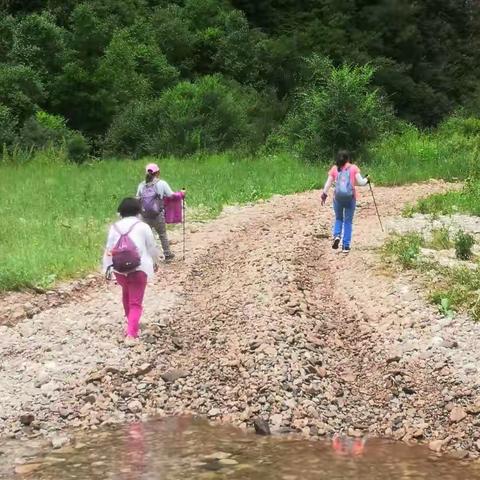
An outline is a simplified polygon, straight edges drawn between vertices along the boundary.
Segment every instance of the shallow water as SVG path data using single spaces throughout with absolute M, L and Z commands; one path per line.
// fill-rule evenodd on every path
M 261 437 L 229 427 L 212 426 L 205 422 L 186 418 L 173 418 L 129 425 L 112 430 L 99 431 L 76 436 L 73 444 L 56 451 L 31 441 L 20 444 L 0 445 L 3 472 L 10 471 L 1 478 L 20 478 L 42 480 L 88 479 L 93 480 L 178 480 L 183 479 L 322 480 L 345 480 L 428 479 L 457 480 L 480 479 L 480 466 L 475 464 L 465 465 L 457 460 L 435 456 L 424 447 L 413 447 L 374 440 L 366 442 L 363 449 L 360 443 L 311 442 L 291 437 Z M 32 470 L 27 474 L 13 475 L 15 458 L 17 463 L 26 462 L 21 468 Z

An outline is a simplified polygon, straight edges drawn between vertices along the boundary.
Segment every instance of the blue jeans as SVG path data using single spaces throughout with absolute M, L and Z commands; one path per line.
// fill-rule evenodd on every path
M 354 199 L 346 203 L 341 203 L 334 200 L 333 205 L 335 216 L 335 221 L 333 229 L 333 237 L 342 237 L 342 230 L 343 232 L 343 247 L 349 248 L 351 243 L 353 218 L 354 216 L 356 205 L 356 200 Z

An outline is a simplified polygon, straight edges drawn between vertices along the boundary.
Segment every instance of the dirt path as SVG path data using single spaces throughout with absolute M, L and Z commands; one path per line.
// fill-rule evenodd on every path
M 375 249 L 383 240 L 368 193 L 363 194 L 356 221 L 353 250 L 347 258 L 334 254 L 329 245 L 330 209 L 320 209 L 318 191 L 278 198 L 252 206 L 227 209 L 220 218 L 189 233 L 188 260 L 164 267 L 154 286 L 148 290 L 141 345 L 131 348 L 124 346 L 120 335 L 122 320 L 117 286 L 107 285 L 92 291 L 81 303 L 46 310 L 11 327 L 1 326 L 0 429 L 4 436 L 48 435 L 67 427 L 93 428 L 145 415 L 193 412 L 250 429 L 255 416 L 267 418 L 273 431 L 299 431 L 308 436 L 320 436 L 342 430 L 357 436 L 367 433 L 411 441 L 435 441 L 430 447 L 454 450 L 457 455 L 476 457 L 480 446 L 478 430 L 480 406 L 479 354 L 474 347 L 480 328 L 462 317 L 448 321 L 427 305 L 413 280 L 405 276 L 394 277 L 383 274 Z M 447 188 L 441 183 L 377 190 L 383 214 L 391 216 L 398 214 L 404 202 Z

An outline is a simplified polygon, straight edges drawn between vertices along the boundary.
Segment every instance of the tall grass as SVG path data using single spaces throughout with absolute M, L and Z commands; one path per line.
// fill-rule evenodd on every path
M 2 205 L 0 220 L 0 290 L 9 290 L 35 286 L 48 287 L 58 279 L 79 276 L 95 268 L 101 255 L 108 224 L 114 219 L 117 206 L 122 197 L 135 195 L 137 184 L 143 179 L 143 169 L 146 161 L 104 161 L 79 166 L 64 162 L 62 158 L 55 160 L 51 154 L 39 154 L 29 162 L 18 165 L 7 162 L 0 164 L 0 193 Z M 275 193 L 286 194 L 318 187 L 323 179 L 320 167 L 302 163 L 286 155 L 265 157 L 256 159 L 238 159 L 233 155 L 221 155 L 185 160 L 171 158 L 160 161 L 163 176 L 174 189 L 187 188 L 188 202 L 193 211 L 197 210 L 210 217 L 219 213 L 223 205 L 248 202 L 268 197 Z
M 433 195 L 424 199 L 420 200 L 414 208 L 414 210 L 424 214 L 436 214 L 434 215 L 444 214 L 448 215 L 458 213 L 463 213 L 480 216 L 480 180 L 476 178 L 470 178 L 466 183 L 463 189 L 459 191 L 453 191 L 442 194 Z
M 148 159 L 140 161 L 110 160 L 78 166 L 67 162 L 65 152 L 52 150 L 36 153 L 16 150 L 12 152 L 4 151 L 0 166 L 0 192 L 2 208 L 0 219 L 0 291 L 35 286 L 48 287 L 58 279 L 79 276 L 94 269 L 102 252 L 107 226 L 115 217 L 115 211 L 121 198 L 135 193 L 137 184 L 143 178 L 143 168 Z M 321 187 L 326 177 L 326 164 L 308 164 L 300 161 L 290 154 L 268 155 L 247 159 L 231 153 L 186 159 L 167 158 L 160 161 L 163 176 L 174 189 L 187 188 L 188 203 L 195 215 L 210 218 L 218 214 L 224 205 L 255 201 L 276 194 L 287 194 Z M 480 178 L 479 155 L 480 121 L 455 119 L 442 126 L 439 131 L 430 133 L 407 127 L 400 133 L 388 136 L 371 146 L 363 158 L 356 159 L 364 172 L 368 172 L 376 184 L 395 185 L 437 178 L 450 179 Z M 480 183 L 474 180 L 469 185 L 466 198 L 456 193 L 426 201 L 420 208 L 446 208 L 457 202 L 460 209 L 480 211 Z
M 399 185 L 427 180 L 432 178 L 450 181 L 462 181 L 472 175 L 480 175 L 478 141 L 478 137 L 467 137 L 457 132 L 450 132 L 443 130 L 432 133 L 420 131 L 413 127 L 407 127 L 402 133 L 387 136 L 370 147 L 365 157 L 369 169 L 374 172 L 374 181 L 384 185 Z

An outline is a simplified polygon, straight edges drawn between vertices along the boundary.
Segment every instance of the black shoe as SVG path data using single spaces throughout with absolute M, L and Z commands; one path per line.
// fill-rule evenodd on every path
M 165 255 L 165 262 L 167 262 L 167 263 L 172 261 L 175 257 L 176 256 L 172 253 L 168 255 Z
M 336 250 L 337 249 L 338 249 L 340 242 L 341 238 L 337 236 L 336 238 L 335 236 L 332 246 L 332 248 Z
M 345 245 L 342 249 L 342 253 L 346 254 L 350 253 L 350 247 L 345 247 Z

